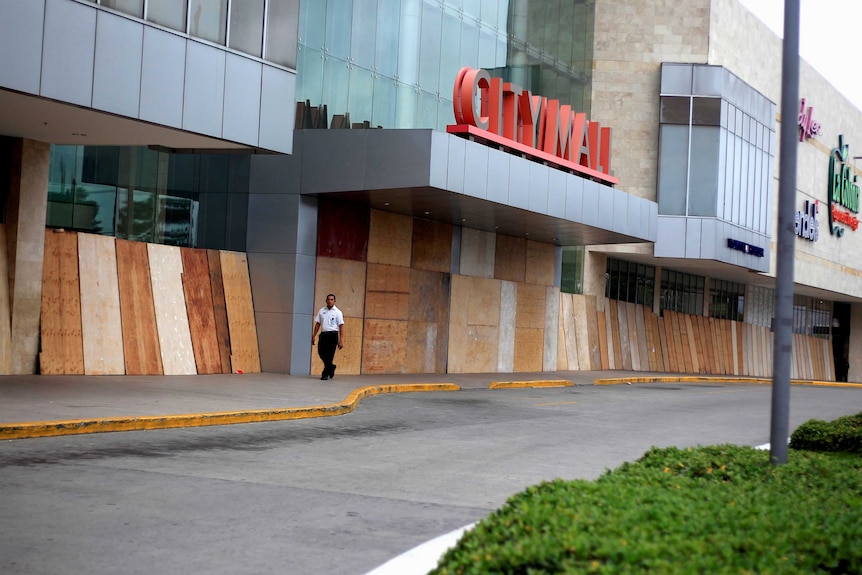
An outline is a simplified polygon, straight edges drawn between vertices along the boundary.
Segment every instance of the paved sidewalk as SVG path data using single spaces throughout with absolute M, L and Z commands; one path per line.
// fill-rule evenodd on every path
M 730 376 L 696 376 L 619 371 L 564 371 L 535 373 L 340 375 L 329 381 L 320 381 L 317 377 L 276 374 L 237 374 L 181 376 L 0 376 L 0 440 L 88 433 L 231 424 L 339 415 L 352 411 L 362 399 L 370 395 L 419 391 L 456 391 L 460 389 L 519 387 L 546 385 L 586 385 L 664 380 L 677 381 L 726 381 L 768 383 L 766 378 L 737 378 Z M 862 386 L 827 382 L 793 382 L 807 384 Z
M 326 382 L 312 376 L 291 376 L 280 374 L 242 374 L 175 376 L 0 376 L 0 439 L 115 431 L 237 423 L 334 415 L 351 411 L 364 396 L 382 393 L 489 388 L 495 381 L 519 386 L 523 381 L 546 385 L 564 381 L 579 385 L 592 385 L 597 376 L 608 377 L 608 372 L 549 372 L 528 374 L 462 374 L 340 375 Z

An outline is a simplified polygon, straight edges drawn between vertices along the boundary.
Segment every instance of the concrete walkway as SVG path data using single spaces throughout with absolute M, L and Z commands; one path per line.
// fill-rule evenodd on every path
M 463 389 L 633 383 L 661 381 L 729 381 L 770 383 L 770 379 L 613 371 L 568 371 L 535 373 L 339 375 L 325 382 L 311 376 L 291 376 L 279 374 L 237 374 L 181 376 L 0 376 L 0 440 L 90 433 L 247 423 L 340 415 L 352 411 L 364 397 L 386 393 L 455 391 Z M 807 381 L 793 383 L 856 386 L 862 385 Z

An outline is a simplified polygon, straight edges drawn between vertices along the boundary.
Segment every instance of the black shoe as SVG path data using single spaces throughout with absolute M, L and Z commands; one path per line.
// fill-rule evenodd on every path
M 330 379 L 333 378 L 334 378 L 335 371 L 337 367 L 334 363 L 333 365 L 329 375 Z
M 320 376 L 322 377 L 319 379 L 324 381 L 329 379 L 330 378 L 326 375 L 322 375 L 324 376 Z

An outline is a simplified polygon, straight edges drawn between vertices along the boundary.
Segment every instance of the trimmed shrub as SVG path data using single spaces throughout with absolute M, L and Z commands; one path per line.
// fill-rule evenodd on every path
M 729 445 L 689 448 L 652 449 L 637 461 L 606 472 L 595 482 L 555 480 L 531 487 L 509 499 L 505 505 L 480 522 L 443 556 L 433 575 L 506 574 L 647 573 L 651 574 L 692 573 L 862 573 L 862 457 L 791 451 L 787 465 L 771 466 L 768 451 Z
M 830 422 L 812 419 L 798 427 L 791 435 L 790 442 L 790 447 L 794 449 L 824 452 L 844 452 L 858 454 L 862 454 L 862 413 L 850 416 L 842 417 Z

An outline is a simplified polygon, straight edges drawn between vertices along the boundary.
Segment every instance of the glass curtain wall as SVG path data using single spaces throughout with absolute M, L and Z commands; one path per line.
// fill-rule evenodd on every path
M 51 148 L 46 226 L 152 243 L 244 251 L 248 195 L 249 156 L 243 155 L 173 155 L 141 147 L 55 146 Z
M 538 95 L 558 99 L 589 115 L 594 17 L 594 3 L 580 0 L 325 0 L 300 3 L 297 99 L 335 119 L 337 127 L 366 126 L 388 128 L 431 128 L 441 130 L 453 122 L 452 91 L 457 71 L 464 66 L 486 69 L 493 75 L 515 83 Z M 330 122 L 315 122 L 313 127 L 330 127 Z
M 606 289 L 605 296 L 609 298 L 647 306 L 651 308 L 653 304 L 655 285 L 655 267 L 612 258 L 608 258 L 606 272 Z

